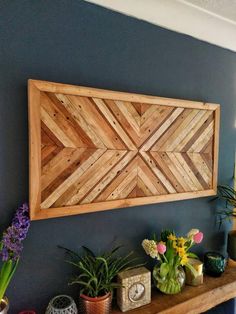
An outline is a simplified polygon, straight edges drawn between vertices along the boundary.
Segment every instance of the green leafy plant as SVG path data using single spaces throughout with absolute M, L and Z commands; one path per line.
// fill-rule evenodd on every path
M 236 213 L 234 210 L 235 207 L 236 209 L 236 192 L 233 188 L 228 185 L 219 185 L 218 188 L 218 193 L 217 198 L 221 200 L 225 201 L 225 209 L 219 210 L 217 213 L 219 217 L 219 221 L 220 225 L 222 224 L 223 220 L 228 219 L 234 218 L 236 217 Z
M 96 297 L 103 296 L 110 292 L 114 289 L 121 286 L 115 282 L 115 278 L 120 271 L 127 270 L 142 265 L 140 264 L 135 266 L 135 262 L 140 258 L 133 257 L 133 252 L 131 252 L 125 256 L 121 257 L 116 255 L 117 251 L 121 248 L 120 246 L 115 248 L 110 252 L 106 252 L 96 256 L 91 250 L 83 246 L 83 253 L 81 256 L 75 252 L 66 248 L 64 248 L 69 256 L 69 260 L 66 261 L 77 268 L 78 274 L 68 283 L 71 285 L 78 284 L 80 288 L 80 294 L 83 294 L 89 297 Z

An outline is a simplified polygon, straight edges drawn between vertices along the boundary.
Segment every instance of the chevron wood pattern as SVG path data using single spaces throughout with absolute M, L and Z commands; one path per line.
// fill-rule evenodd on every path
M 114 92 L 47 82 L 30 80 L 29 85 L 30 150 L 30 195 L 31 219 L 40 219 L 106 209 L 210 195 L 215 194 L 217 174 L 217 158 L 219 123 L 219 106 L 215 104 L 208 104 L 133 94 Z

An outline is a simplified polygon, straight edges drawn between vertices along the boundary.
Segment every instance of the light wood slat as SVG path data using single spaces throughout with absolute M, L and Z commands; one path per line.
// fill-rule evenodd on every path
M 181 153 L 174 153 L 175 156 L 178 160 L 181 166 L 185 171 L 188 175 L 190 179 L 193 183 L 195 186 L 197 190 L 201 190 L 205 189 L 203 187 L 195 175 L 193 171 L 187 163 L 183 157 Z
M 48 119 L 46 124 L 51 130 L 50 125 L 51 121 L 53 121 L 53 123 L 57 125 L 57 129 L 58 129 L 63 132 L 73 145 L 72 147 L 88 147 L 87 143 L 84 143 L 73 125 L 70 121 L 64 114 L 58 106 L 58 105 L 53 102 L 45 93 L 41 93 L 41 101 L 42 107 L 47 113 L 50 117 L 50 121 Z M 59 137 L 60 139 L 60 136 L 56 136 Z
M 137 196 L 150 196 L 154 195 L 152 193 L 144 183 L 142 179 L 143 178 L 138 177 L 137 184 Z
M 170 193 L 176 193 L 176 191 L 172 184 L 171 183 L 167 178 L 169 176 L 165 176 L 164 173 L 157 168 L 155 163 L 146 152 L 141 152 L 141 155 L 155 174 L 158 179 L 162 182 L 163 186 L 165 186 L 165 187 L 169 194 Z M 163 168 L 162 169 L 163 171 Z
M 213 135 L 214 127 L 214 122 L 212 121 L 210 125 L 206 128 L 202 134 L 195 142 L 189 150 L 189 152 L 198 152 L 200 153 L 203 148 L 209 141 Z
M 191 147 L 196 140 L 200 137 L 202 133 L 214 119 L 214 116 L 212 112 L 207 119 L 203 123 L 194 133 L 195 134 L 191 134 L 191 136 L 188 141 L 188 139 L 184 139 L 182 142 L 181 152 L 187 152 Z M 201 124 L 201 121 L 200 122 Z
M 141 112 L 143 112 L 143 114 L 141 116 L 141 120 L 140 127 L 142 127 L 145 122 L 158 110 L 159 112 L 159 106 L 157 107 L 158 106 L 149 105 L 141 104 Z M 149 108 L 144 111 L 143 109 L 144 107 Z
M 161 152 L 150 152 L 150 156 L 151 156 L 155 163 L 155 167 L 156 167 L 161 170 L 166 179 L 167 177 L 171 185 L 173 190 L 171 191 L 170 189 L 169 193 L 180 193 L 184 192 L 184 188 L 183 188 L 169 168 L 164 159 L 166 154 L 167 153 Z M 162 182 L 164 182 L 163 179 Z
M 147 204 L 151 204 L 175 201 L 191 199 L 216 195 L 215 190 L 211 189 L 207 189 L 203 191 L 188 192 L 180 193 L 169 194 L 168 200 L 166 195 L 151 196 L 145 197 L 137 197 L 133 199 L 122 199 L 107 201 L 103 201 L 95 203 L 86 204 L 82 204 L 74 206 L 66 207 L 48 208 L 47 210 L 43 209 L 36 213 L 33 219 L 37 219 L 37 220 L 50 218 L 57 217 L 69 216 L 78 214 L 78 208 L 79 210 L 79 214 L 91 212 L 103 211 L 120 208 L 143 205 Z
M 41 130 L 41 143 L 47 145 L 49 144 L 49 146 L 51 141 L 51 145 L 55 145 L 59 147 L 64 147 L 63 143 L 58 139 L 55 135 L 45 124 L 41 118 L 41 124 L 40 122 Z M 44 142 L 45 138 L 46 136 L 47 138 L 46 142 Z
M 208 167 L 208 168 L 210 172 L 211 174 L 213 170 L 213 165 L 212 154 L 206 153 L 201 153 L 201 156 L 205 162 Z
M 208 184 L 205 181 L 202 177 L 198 169 L 198 166 L 195 164 L 193 162 L 189 156 L 188 157 L 188 153 L 182 153 L 182 155 L 185 160 L 191 169 L 192 169 L 200 184 L 203 186 L 204 190 L 209 188 Z
M 56 202 L 54 206 L 58 206 L 58 204 L 70 206 L 73 205 L 78 204 L 81 199 L 89 192 L 93 185 L 97 183 L 113 166 L 127 151 L 108 150 L 94 162 L 87 171 L 85 171 L 81 177 L 72 185 L 70 187 Z
M 91 103 L 90 99 L 85 97 L 82 97 L 68 96 L 70 100 L 78 106 L 81 115 L 87 123 L 99 137 L 105 146 L 106 147 L 112 149 L 125 149 L 125 147 L 123 143 L 118 138 L 113 130 L 107 123 L 99 113 L 96 109 L 93 103 Z
M 121 126 L 115 117 L 107 107 L 103 100 L 95 98 L 93 98 L 94 101 L 100 110 L 104 115 L 114 129 L 129 149 L 130 150 L 137 150 L 136 146 L 133 143 L 127 134 Z
M 138 136 L 140 136 L 140 117 L 136 115 L 137 111 L 133 117 L 133 109 L 131 104 L 126 102 L 125 104 L 123 101 L 114 101 L 117 106 L 126 118 L 128 122 L 131 126 Z
M 50 98 L 56 110 L 59 111 L 62 116 L 67 122 L 68 125 L 69 123 L 70 128 L 74 129 L 77 139 L 79 136 L 79 140 L 85 145 L 82 146 L 93 148 L 91 147 L 96 147 L 93 142 L 87 134 L 80 126 L 77 122 L 73 115 L 69 112 L 65 106 L 63 101 L 59 99 L 58 99 L 56 95 L 51 93 L 47 93 L 46 95 Z
M 85 197 L 81 203 L 82 204 L 89 203 L 93 201 L 98 195 L 102 193 L 102 192 L 106 187 L 106 186 L 110 184 L 113 179 L 117 176 L 136 155 L 137 153 L 137 151 L 131 151 L 127 153 L 121 161 L 119 161 L 117 165 L 108 173 L 107 174 L 91 192 Z
M 139 147 L 140 137 L 132 126 L 129 121 L 123 113 L 120 108 L 115 101 L 113 101 L 105 99 L 105 101 L 110 110 L 114 113 L 113 114 L 119 122 L 123 129 L 129 136 L 135 145 L 136 148 Z
M 183 111 L 185 109 L 181 108 L 178 108 L 174 110 L 174 111 L 169 118 L 169 119 L 164 122 L 161 126 L 154 134 L 151 138 L 147 140 L 143 146 L 141 147 L 140 151 L 148 151 L 152 146 L 161 136 L 168 128 L 178 117 Z
M 70 148 L 65 148 L 62 150 L 51 160 L 42 168 L 41 181 L 41 187 L 43 191 L 53 180 L 54 180 L 71 164 L 81 156 L 81 155 L 85 150 L 85 148 L 74 149 Z
M 132 170 L 135 169 L 136 169 L 136 175 L 137 173 L 138 161 L 138 157 L 136 157 L 130 161 L 127 166 L 124 167 L 122 171 L 118 173 L 115 179 L 108 184 L 104 190 L 94 201 L 101 202 L 108 199 L 108 198 L 117 187 L 118 186 L 124 182 L 125 182 L 127 177 Z
M 217 104 L 207 103 L 195 101 L 180 99 L 166 98 L 154 96 L 129 93 L 106 90 L 80 86 L 71 85 L 45 81 L 35 80 L 30 79 L 29 82 L 36 86 L 39 90 L 49 92 L 65 94 L 71 95 L 75 95 L 88 97 L 103 98 L 114 100 L 128 101 L 133 102 L 152 104 L 167 106 L 181 107 L 186 108 L 191 108 L 211 110 L 215 110 L 220 106 Z
M 78 124 L 88 136 L 92 141 L 97 148 L 105 148 L 105 146 L 103 142 L 100 138 L 92 128 L 89 123 L 88 124 L 81 115 L 81 113 L 79 109 L 79 105 L 75 103 L 74 103 L 65 95 L 60 94 L 56 94 L 56 97 L 63 103 L 65 107 L 68 111 L 74 118 L 77 122 Z
M 170 151 L 168 152 L 178 151 L 177 148 L 177 147 L 179 144 L 186 136 L 191 130 L 192 127 L 201 119 L 205 112 L 204 111 L 194 110 L 193 109 L 192 113 L 187 116 L 187 117 L 175 132 L 161 148 L 162 151 Z
M 132 181 L 135 180 L 135 184 L 136 186 L 137 174 L 137 169 L 135 166 L 129 173 L 126 177 L 112 192 L 107 198 L 106 200 L 122 199 L 121 194 L 122 196 L 123 191 L 127 190 Z M 131 189 L 129 192 L 132 191 Z
M 48 198 L 56 189 L 80 167 L 81 167 L 86 160 L 90 158 L 90 156 L 97 150 L 95 149 L 86 149 L 74 162 L 67 165 L 63 170 L 47 187 L 47 188 L 42 191 L 42 202 Z
M 28 120 L 29 131 L 29 156 L 30 154 L 29 163 L 29 192 L 30 214 L 30 219 L 36 219 L 40 211 L 41 195 L 41 182 L 40 178 L 41 174 L 41 132 L 40 109 L 40 91 L 35 84 L 31 81 L 29 81 L 28 86 Z
M 187 154 L 196 166 L 199 172 L 204 180 L 207 184 L 209 186 L 213 185 L 212 184 L 212 175 L 209 170 L 205 162 L 202 158 L 200 154 L 198 153 L 194 153 L 188 152 Z
M 137 184 L 137 178 L 135 177 L 130 183 L 128 179 L 128 181 L 126 186 L 124 186 L 123 190 L 121 190 L 117 198 L 118 199 L 123 199 L 131 197 L 129 196 L 130 194 L 136 186 Z
M 136 205 L 210 195 L 216 192 L 219 124 L 219 106 L 215 104 L 207 104 L 139 95 L 92 89 L 39 81 L 29 81 L 29 88 L 32 93 L 29 97 L 31 144 L 30 154 L 31 162 L 31 186 L 33 178 L 33 166 L 37 168 L 36 173 L 39 182 L 31 187 L 30 193 L 36 193 L 37 197 L 30 195 L 32 208 L 31 215 L 32 219 L 37 219 L 111 208 Z
M 170 107 L 166 107 L 164 110 L 163 106 L 160 110 L 160 106 L 155 106 L 156 108 L 156 110 L 152 115 L 140 128 L 140 137 L 139 146 L 143 144 L 148 138 L 152 137 L 156 130 L 159 130 L 160 126 L 165 122 L 174 110 L 174 109 Z
M 68 178 L 45 200 L 41 203 L 41 208 L 48 208 L 52 206 L 56 201 L 71 185 L 75 183 L 82 174 L 101 156 L 105 153 L 106 149 L 97 149 L 78 169 Z
M 76 145 L 74 143 L 67 135 L 56 123 L 53 119 L 43 107 L 41 107 L 41 118 L 42 120 L 47 126 L 50 130 L 62 143 L 65 147 L 77 148 L 76 147 Z
M 72 197 L 67 203 L 67 204 L 71 205 L 79 203 L 89 191 L 92 195 L 94 194 L 93 199 L 97 196 L 95 192 L 94 192 L 94 188 L 101 183 L 101 179 L 108 173 L 110 173 L 110 171 L 124 156 L 127 152 L 125 151 L 107 151 L 106 154 L 110 154 L 110 157 L 107 162 L 105 158 L 106 158 L 105 154 L 104 154 L 99 167 L 98 171 L 96 171 L 96 174 L 91 177 L 89 175 L 89 171 L 84 174 L 85 178 L 81 177 L 80 181 L 78 182 L 77 187 L 79 187 L 79 192 Z
M 213 155 L 214 157 L 213 164 L 212 183 L 213 189 L 217 195 L 217 188 L 218 170 L 218 164 L 219 146 L 219 141 L 220 123 L 220 108 L 219 106 L 215 109 L 214 114 L 214 131 L 213 150 Z
M 49 162 L 52 158 L 60 152 L 61 149 L 62 148 L 54 145 L 49 145 L 51 146 L 47 146 L 41 147 L 41 163 L 43 168 L 45 164 Z
M 158 140 L 150 149 L 150 151 L 161 151 L 161 148 L 168 139 L 174 134 L 176 130 L 181 124 L 184 120 L 192 111 L 191 109 L 184 109 L 182 113 L 179 115 L 178 119 L 176 119 L 162 135 Z
M 196 191 L 197 189 L 197 188 L 194 184 L 186 170 L 181 164 L 175 154 L 176 153 L 167 152 L 167 155 L 172 162 L 175 166 L 175 167 L 181 176 L 182 176 L 183 180 L 182 182 L 184 181 L 186 185 L 188 185 L 190 189 L 190 191 Z
M 211 112 L 207 111 L 206 111 L 198 122 L 193 123 L 192 127 L 188 133 L 188 131 L 187 129 L 186 135 L 176 148 L 176 151 L 183 151 L 187 143 L 193 138 L 195 134 L 197 134 L 199 129 L 202 127 L 204 127 L 204 124 L 207 120 L 212 114 Z M 204 130 L 201 130 L 201 133 L 204 133 Z
M 142 180 L 152 194 L 153 195 L 157 195 L 161 194 L 160 192 L 153 183 L 150 179 L 149 176 L 146 175 L 145 171 L 143 171 L 143 170 L 139 165 L 138 170 L 138 177 L 142 178 Z
M 155 172 L 141 157 L 139 157 L 138 172 L 138 177 L 141 176 L 143 181 L 147 186 L 150 190 L 151 190 L 149 186 L 153 185 L 157 191 L 157 195 L 160 194 L 167 194 L 168 192 L 169 191 L 165 188 L 165 184 L 162 183 L 162 180 L 159 179 L 159 176 L 161 176 L 161 174 L 158 176 L 155 174 L 158 173 L 158 171 Z M 144 174 L 144 178 L 143 176 Z
M 176 162 L 175 161 L 173 157 L 172 159 L 173 153 L 166 152 L 163 156 L 163 158 L 168 167 L 173 174 L 180 183 L 181 185 L 184 189 L 184 191 L 191 191 L 191 185 L 188 185 L 188 182 L 187 184 L 186 179 L 181 170 L 181 168 L 180 168 L 174 163 L 172 162 Z

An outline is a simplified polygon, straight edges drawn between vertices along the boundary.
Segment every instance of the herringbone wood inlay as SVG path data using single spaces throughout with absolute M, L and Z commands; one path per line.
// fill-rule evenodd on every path
M 120 97 L 120 93 L 114 93 L 111 98 L 108 91 L 104 91 L 101 96 L 96 94 L 95 90 L 78 87 L 78 93 L 73 92 L 58 88 L 61 84 L 33 81 L 31 88 L 36 85 L 45 83 L 47 88 L 37 87 L 39 91 L 38 98 L 30 99 L 31 111 L 34 105 L 38 107 L 40 132 L 37 136 L 40 140 L 41 150 L 38 189 L 39 196 L 37 202 L 39 206 L 37 210 L 43 212 L 59 208 L 66 208 L 66 214 L 70 214 L 70 208 L 77 213 L 87 205 L 102 206 L 106 203 L 110 204 L 109 208 L 121 206 L 111 201 L 123 201 L 124 206 L 142 204 L 146 201 L 125 204 L 124 200 L 147 199 L 147 204 L 154 196 L 157 203 L 160 196 L 169 196 L 183 193 L 183 197 L 191 193 L 201 196 L 201 191 L 213 191 L 215 184 L 213 174 L 216 168 L 216 140 L 215 135 L 217 128 L 216 114 L 217 105 L 205 105 L 197 103 L 195 108 L 194 103 L 178 106 L 170 101 L 164 105 L 157 97 L 155 103 L 146 101 L 137 95 L 132 99 L 132 94 L 123 94 L 128 97 Z M 58 211 L 53 216 L 60 215 Z M 50 217 L 49 211 L 46 217 Z

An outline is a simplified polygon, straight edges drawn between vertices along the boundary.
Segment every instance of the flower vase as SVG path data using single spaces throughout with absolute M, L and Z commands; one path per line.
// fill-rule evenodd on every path
M 5 297 L 1 300 L 0 301 L 0 314 L 7 314 L 9 309 L 9 302 L 7 298 Z
M 163 264 L 159 264 L 155 266 L 154 265 L 153 274 L 154 282 L 156 287 L 162 292 L 166 294 L 176 294 L 180 292 L 184 286 L 185 282 L 185 274 L 184 269 L 180 266 L 172 266 L 171 268 L 169 264 L 169 269 L 168 273 L 161 273 L 161 265 Z

